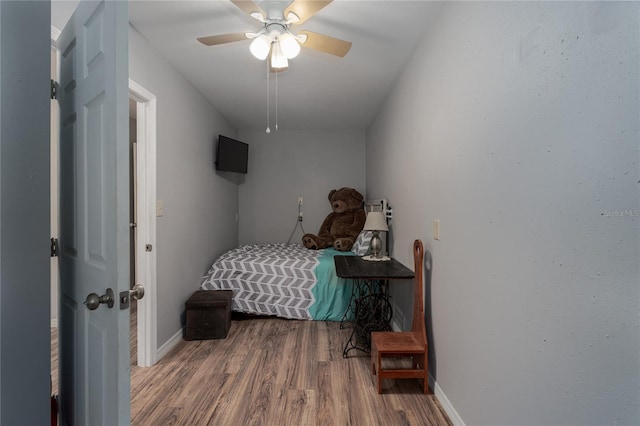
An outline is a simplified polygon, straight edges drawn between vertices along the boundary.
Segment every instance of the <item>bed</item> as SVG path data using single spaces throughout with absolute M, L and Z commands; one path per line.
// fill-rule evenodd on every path
M 232 311 L 263 315 L 274 315 L 279 317 L 295 319 L 338 321 L 342 319 L 348 305 L 352 290 L 352 283 L 336 276 L 333 256 L 338 255 L 356 255 L 352 252 L 340 252 L 330 248 L 319 250 L 310 250 L 299 244 L 275 243 L 264 243 L 243 245 L 225 253 L 215 261 L 201 282 L 201 290 L 217 290 L 228 289 L 233 290 Z
M 342 252 L 329 248 L 321 250 L 309 250 L 300 244 L 290 243 L 259 243 L 242 245 L 225 253 L 215 260 L 208 272 L 202 279 L 200 288 L 204 290 L 233 290 L 231 309 L 236 312 L 261 315 L 267 315 L 293 319 L 333 321 L 341 321 L 347 309 L 352 292 L 352 282 L 337 277 L 335 270 L 334 255 L 364 255 L 368 253 L 371 233 L 364 230 L 357 238 L 352 251 Z M 364 204 L 368 211 L 378 210 L 389 211 L 385 200 L 372 200 Z

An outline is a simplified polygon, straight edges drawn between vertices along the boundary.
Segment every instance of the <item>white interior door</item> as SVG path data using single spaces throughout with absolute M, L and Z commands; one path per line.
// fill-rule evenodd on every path
M 60 54 L 60 205 L 61 209 L 60 238 L 60 390 L 62 423 L 68 425 L 120 425 L 130 423 L 129 310 L 120 308 L 119 293 L 129 291 L 129 159 L 128 136 L 128 3 L 124 1 L 87 1 L 81 2 L 58 39 Z M 113 291 L 113 306 L 104 303 L 91 310 L 84 303 L 90 293 L 106 295 L 108 289 Z

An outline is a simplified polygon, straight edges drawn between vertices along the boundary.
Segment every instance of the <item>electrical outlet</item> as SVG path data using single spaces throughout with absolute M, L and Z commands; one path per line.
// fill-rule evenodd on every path
M 440 240 L 440 220 L 434 220 L 433 223 L 433 236 L 434 240 Z

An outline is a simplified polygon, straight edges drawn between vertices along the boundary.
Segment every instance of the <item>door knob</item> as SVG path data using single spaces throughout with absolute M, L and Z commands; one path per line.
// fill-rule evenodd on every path
M 114 294 L 111 288 L 108 288 L 105 294 L 101 296 L 95 293 L 90 293 L 87 297 L 84 303 L 89 310 L 94 310 L 98 308 L 100 304 L 107 304 L 108 308 L 112 308 L 114 304 Z
M 130 292 L 130 296 L 137 300 L 139 300 L 143 298 L 145 293 L 144 287 L 140 284 L 136 284 L 129 292 Z

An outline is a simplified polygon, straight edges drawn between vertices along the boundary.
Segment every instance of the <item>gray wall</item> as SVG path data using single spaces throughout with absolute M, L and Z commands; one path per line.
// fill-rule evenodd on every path
M 371 197 L 388 196 L 394 207 L 394 256 L 411 265 L 411 241 L 421 237 L 432 257 L 427 314 L 430 320 L 431 372 L 466 425 L 567 425 L 640 424 L 639 267 L 640 252 L 639 139 L 639 3 L 545 2 L 447 2 L 425 36 L 367 134 L 367 188 Z M 410 319 L 409 290 L 395 294 Z M 441 241 L 432 239 L 432 220 L 441 219 Z
M 235 174 L 219 174 L 215 172 L 213 155 L 217 134 L 221 133 L 234 137 L 238 132 L 205 99 L 193 86 L 189 83 L 134 29 L 129 27 L 130 78 L 157 96 L 157 199 L 163 200 L 164 216 L 157 219 L 158 346 L 162 345 L 180 330 L 185 301 L 199 286 L 200 281 L 215 257 L 238 244 L 238 228 L 235 216 L 238 206 L 238 183 Z
M 0 425 L 43 425 L 49 423 L 50 355 L 50 313 L 49 254 L 48 239 L 50 235 L 49 200 L 49 173 L 50 101 L 49 97 L 50 65 L 50 2 L 18 2 L 0 1 L 0 130 Z
M 298 213 L 298 196 L 305 200 L 302 206 L 304 230 L 309 233 L 317 233 L 323 220 L 331 210 L 327 196 L 331 189 L 347 186 L 357 189 L 365 196 L 365 132 L 356 130 L 342 131 L 288 131 L 278 130 L 267 134 L 263 131 L 240 131 L 240 139 L 249 144 L 249 156 L 248 173 L 240 179 L 240 243 L 265 242 L 286 242 L 295 227 Z M 301 243 L 302 233 L 298 227 L 290 242 Z

